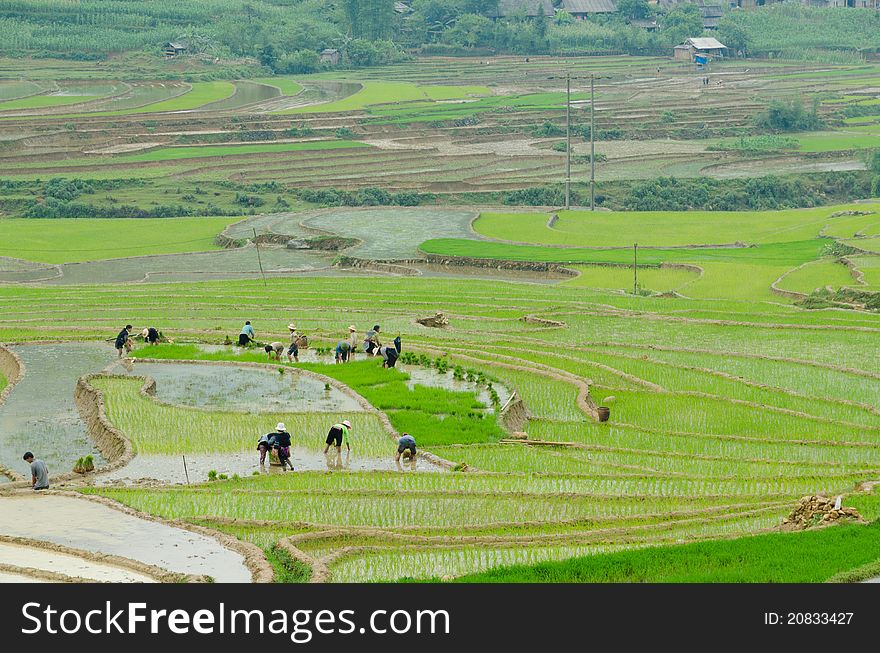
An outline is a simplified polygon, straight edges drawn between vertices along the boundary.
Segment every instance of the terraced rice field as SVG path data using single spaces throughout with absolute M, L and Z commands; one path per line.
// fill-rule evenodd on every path
M 242 316 L 252 320 L 262 339 L 280 338 L 290 318 L 317 343 L 335 344 L 341 324 L 381 322 L 386 333 L 402 333 L 405 351 L 447 356 L 450 365 L 480 371 L 517 392 L 529 410 L 528 443 L 464 442 L 426 446 L 436 456 L 469 466 L 467 472 L 437 474 L 376 471 L 271 475 L 187 487 L 89 490 L 147 512 L 209 525 L 266 547 L 286 537 L 335 580 L 368 581 L 454 576 L 512 563 L 532 563 L 668 543 L 743 535 L 775 528 L 800 495 L 819 492 L 843 493 L 878 474 L 876 447 L 880 418 L 880 363 L 874 346 L 875 316 L 859 312 L 808 312 L 779 301 L 685 300 L 627 296 L 563 284 L 549 293 L 526 284 L 420 279 L 370 279 L 371 294 L 351 293 L 340 307 L 336 284 L 314 277 L 308 280 L 271 280 L 268 294 L 259 282 L 189 284 L 185 298 L 158 284 L 109 295 L 100 287 L 1 289 L 4 311 L 0 339 L 58 338 L 58 321 L 77 325 L 77 337 L 90 338 L 113 332 L 122 316 L 136 324 L 157 323 L 179 340 L 216 341 L 237 332 Z M 134 439 L 141 453 L 242 450 L 265 425 L 267 416 L 157 405 L 137 394 L 140 381 L 109 378 L 98 382 L 107 397 L 109 418 Z M 388 437 L 369 416 L 356 417 L 357 444 L 378 458 L 391 455 Z M 318 447 L 328 419 L 277 413 L 311 446 Z M 594 401 L 611 406 L 611 420 L 595 423 L 577 398 L 585 383 Z M 413 319 L 437 310 L 450 315 L 451 325 L 442 331 L 414 325 Z M 521 321 L 528 314 L 556 321 L 559 327 Z
M 304 579 L 289 557 L 307 562 L 312 580 L 366 582 L 459 577 L 511 565 L 637 554 L 645 549 L 775 532 L 800 496 L 826 492 L 876 518 L 875 498 L 861 490 L 880 475 L 880 362 L 877 311 L 854 302 L 804 303 L 815 288 L 880 290 L 880 220 L 872 202 L 770 212 L 597 212 L 463 205 L 462 193 L 511 191 L 561 181 L 566 158 L 558 146 L 565 107 L 556 58 L 538 57 L 527 63 L 520 59 L 423 61 L 352 73 L 215 82 L 127 80 L 116 85 L 72 64 L 63 71 L 105 87 L 102 93 L 53 96 L 63 84 L 45 75 L 0 84 L 0 103 L 22 103 L 0 116 L 0 174 L 16 207 L 40 193 L 23 182 L 60 176 L 95 181 L 101 205 L 219 202 L 255 216 L 134 220 L 0 219 L 0 340 L 22 355 L 28 370 L 0 407 L 0 451 L 7 481 L 22 473 L 20 450 L 47 419 L 56 425 L 53 475 L 95 448 L 71 402 L 76 376 L 102 372 L 88 381 L 103 398 L 106 420 L 130 441 L 135 459 L 109 474 L 74 480 L 78 489 L 156 516 L 219 531 L 261 547 L 282 577 Z M 724 83 L 703 90 L 694 72 L 668 60 L 607 57 L 563 60 L 576 75 L 600 73 L 595 108 L 580 85 L 574 89 L 575 155 L 586 154 L 583 130 L 594 107 L 598 130 L 599 179 L 752 175 L 755 169 L 797 171 L 864 166 L 854 144 L 869 142 L 876 124 L 844 124 L 835 108 L 872 100 L 877 71 L 855 66 L 724 61 L 710 72 Z M 715 142 L 752 134 L 754 117 L 770 99 L 820 98 L 825 130 L 797 136 L 801 147 L 783 152 L 709 151 Z M 335 366 L 328 355 L 351 325 L 361 334 L 378 323 L 384 343 L 400 334 L 404 358 L 395 371 L 358 352 L 353 363 Z M 294 195 L 304 189 L 433 193 L 436 205 L 322 208 Z M 251 320 L 260 342 L 287 341 L 290 321 L 311 340 L 299 363 L 268 362 L 261 348 L 241 352 L 223 343 L 235 341 L 245 320 Z M 136 357 L 166 360 L 114 366 L 113 338 L 126 323 L 157 327 L 175 343 L 137 350 Z M 293 434 L 295 474 L 258 469 L 256 441 L 281 420 Z M 352 455 L 322 455 L 327 427 L 344 416 L 353 421 Z M 395 437 L 406 431 L 417 437 L 420 459 L 395 463 Z M 340 243 L 341 250 L 287 249 L 286 242 L 323 236 Z M 418 322 L 439 312 L 449 320 L 440 328 Z M 590 166 L 575 158 L 574 175 L 582 180 Z M 34 409 L 49 396 L 57 414 Z M 610 409 L 609 421 L 598 422 L 597 406 Z M 742 581 L 729 568 L 716 578 Z
M 864 169 L 864 162 L 854 151 L 870 146 L 876 124 L 846 125 L 838 114 L 844 107 L 874 101 L 875 78 L 870 69 L 856 66 L 806 66 L 797 63 L 728 62 L 714 66 L 711 75 L 724 83 L 704 89 L 692 70 L 655 58 L 613 57 L 558 59 L 536 56 L 528 64 L 518 59 L 444 61 L 439 68 L 429 59 L 351 74 L 339 73 L 244 80 L 180 82 L 150 79 L 100 80 L 90 71 L 87 80 L 61 79 L 12 80 L 0 84 L 0 139 L 34 129 L 39 137 L 20 139 L 0 158 L 0 176 L 43 178 L 79 168 L 77 174 L 95 178 L 166 176 L 194 180 L 221 180 L 249 183 L 272 181 L 287 187 L 417 190 L 441 194 L 504 190 L 562 182 L 566 157 L 552 148 L 562 137 L 566 98 L 557 71 L 562 64 L 576 76 L 599 72 L 596 106 L 597 152 L 606 158 L 597 169 L 598 181 L 650 178 L 658 175 L 731 177 L 752 176 L 766 170 L 795 173 Z M 795 135 L 801 147 L 789 152 L 708 151 L 719 140 L 753 133 L 753 118 L 771 99 L 819 99 L 829 124 L 822 132 Z M 261 158 L 245 151 L 208 150 L 198 161 L 156 172 L 150 159 L 128 159 L 120 146 L 170 149 L 195 133 L 226 134 L 231 142 L 247 130 L 260 131 Z M 293 127 L 310 129 L 325 138 L 344 128 L 372 149 L 290 157 L 275 142 Z M 577 157 L 589 153 L 583 132 L 590 120 L 590 102 L 582 81 L 573 88 L 574 179 L 587 179 L 590 167 Z M 64 75 L 86 75 L 85 71 L 69 66 Z M 105 153 L 83 159 L 83 152 Z

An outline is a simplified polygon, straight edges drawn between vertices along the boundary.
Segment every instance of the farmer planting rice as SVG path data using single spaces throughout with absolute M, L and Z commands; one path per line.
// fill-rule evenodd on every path
M 272 443 L 277 455 L 282 468 L 285 470 L 289 467 L 290 471 L 294 469 L 290 459 L 291 436 L 286 430 L 285 423 L 279 422 L 276 427 L 276 431 L 271 437 Z
M 29 451 L 23 455 L 23 460 L 29 464 L 32 476 L 32 486 L 33 490 L 41 490 L 49 488 L 49 480 L 48 469 L 44 461 L 35 458 L 33 453 Z
M 414 462 L 416 455 L 416 442 L 413 436 L 405 432 L 400 439 L 399 437 L 397 452 L 395 456 L 395 462 L 399 462 L 403 454 L 403 458 L 411 458 Z
M 118 357 L 122 358 L 123 354 L 123 350 L 127 353 L 131 351 L 133 346 L 130 336 L 131 331 L 133 327 L 129 324 L 122 329 L 117 336 L 115 342 L 115 347 L 118 353 Z
M 349 420 L 344 420 L 340 423 L 334 424 L 329 431 L 326 441 L 326 445 L 323 452 L 326 455 L 331 445 L 334 444 L 337 450 L 337 453 L 341 453 L 341 449 L 343 442 L 350 453 L 350 448 L 349 437 L 352 426 Z
M 296 327 L 292 322 L 288 327 L 290 333 L 289 340 L 289 346 L 287 352 L 287 357 L 289 362 L 298 362 L 299 344 L 299 340 L 300 336 L 297 332 Z
M 285 347 L 284 343 L 279 341 L 275 341 L 271 343 L 264 346 L 264 349 L 267 354 L 269 360 L 275 360 L 280 362 L 281 358 L 283 352 Z
M 268 452 L 272 447 L 274 434 L 264 434 L 259 437 L 257 449 L 260 454 L 260 465 L 262 468 L 265 464 L 265 459 Z
M 142 334 L 144 338 L 145 342 L 152 346 L 158 345 L 159 338 L 159 334 L 158 330 L 154 327 L 148 327 L 143 330 Z
M 245 324 L 240 333 L 238 342 L 239 346 L 244 347 L 248 346 L 255 338 L 255 333 L 250 321 L 246 321 Z
M 366 332 L 364 343 L 364 350 L 368 355 L 373 356 L 381 345 L 378 335 L 381 329 L 379 325 L 374 325 L 372 329 Z
M 378 353 L 383 359 L 383 368 L 395 368 L 399 353 L 394 346 L 382 345 L 384 346 L 379 347 Z
M 335 363 L 347 363 L 352 351 L 348 341 L 339 341 L 336 346 L 335 351 Z

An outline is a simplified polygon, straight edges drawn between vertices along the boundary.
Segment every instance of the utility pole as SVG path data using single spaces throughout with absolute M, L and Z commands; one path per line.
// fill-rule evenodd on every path
M 261 257 L 259 248 L 259 244 L 257 240 L 257 234 L 255 229 L 253 229 L 254 237 L 254 241 L 255 247 L 257 254 L 258 262 L 261 275 L 263 282 L 265 288 L 266 284 L 266 280 L 263 268 L 261 261 Z
M 570 209 L 571 173 L 571 82 L 570 73 L 568 70 L 566 73 L 567 94 L 566 109 L 566 167 L 565 190 L 565 206 L 566 210 Z
M 591 85 L 590 120 L 590 130 L 591 152 L 590 156 L 591 170 L 590 193 L 590 205 L 591 211 L 595 211 L 595 106 L 594 83 L 594 76 L 592 73 L 590 77 Z
M 633 294 L 637 295 L 638 282 L 637 281 L 637 254 L 638 244 L 635 242 L 633 246 L 634 250 L 634 262 L 633 267 L 634 279 Z

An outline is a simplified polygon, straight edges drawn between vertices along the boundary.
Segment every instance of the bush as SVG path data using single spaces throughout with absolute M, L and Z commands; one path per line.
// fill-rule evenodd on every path
M 880 175 L 880 149 L 875 149 L 869 157 L 868 162 L 868 169 L 877 174 Z
M 321 67 L 320 57 L 315 51 L 309 50 L 299 50 L 290 54 L 282 56 L 278 61 L 275 67 L 275 71 L 279 73 L 290 74 L 308 74 L 318 71 Z
M 755 120 L 757 127 L 771 131 L 800 131 L 815 130 L 822 127 L 823 123 L 818 114 L 818 105 L 815 101 L 810 111 L 804 108 L 803 100 L 794 99 L 788 102 L 780 100 L 773 100 L 765 112 L 759 113 Z
M 94 193 L 95 191 L 92 185 L 87 181 L 76 178 L 54 178 L 48 181 L 43 193 L 45 197 L 67 202 L 76 198 L 85 193 Z
M 535 136 L 544 137 L 552 137 L 565 135 L 566 131 L 564 128 L 560 127 L 549 121 L 545 121 L 542 125 L 532 129 L 530 133 Z

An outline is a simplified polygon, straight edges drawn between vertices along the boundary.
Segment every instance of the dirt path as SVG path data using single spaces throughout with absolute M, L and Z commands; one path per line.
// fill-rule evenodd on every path
M 159 522 L 144 520 L 95 502 L 57 494 L 46 493 L 33 495 L 23 494 L 0 496 L 0 535 L 24 537 L 91 552 L 119 556 L 178 573 L 210 576 L 218 582 L 251 582 L 252 576 L 242 555 L 228 549 L 213 538 Z M 0 557 L 6 558 L 0 548 Z

